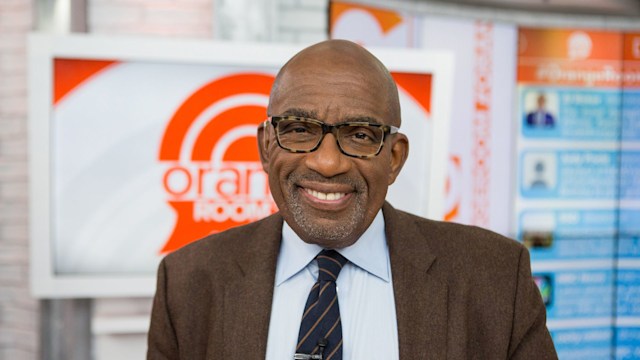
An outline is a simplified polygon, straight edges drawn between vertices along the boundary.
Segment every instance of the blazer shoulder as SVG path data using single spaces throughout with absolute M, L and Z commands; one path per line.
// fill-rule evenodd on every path
M 466 225 L 458 223 L 427 219 L 422 217 L 399 210 L 396 210 L 401 220 L 413 223 L 419 227 L 421 232 L 431 235 L 438 235 L 449 241 L 459 241 L 468 242 L 474 240 L 484 240 L 488 241 L 490 245 L 502 247 L 514 248 L 518 249 L 523 248 L 523 245 L 513 239 L 497 233 L 488 229 L 472 225 Z
M 484 264 L 488 267 L 503 266 L 510 268 L 518 263 L 523 252 L 528 252 L 522 244 L 515 240 L 489 230 L 475 226 L 427 219 L 398 210 L 398 220 L 408 225 L 399 225 L 404 228 L 413 224 L 419 233 L 420 240 L 426 244 L 436 257 L 446 261 L 457 268 L 476 267 Z

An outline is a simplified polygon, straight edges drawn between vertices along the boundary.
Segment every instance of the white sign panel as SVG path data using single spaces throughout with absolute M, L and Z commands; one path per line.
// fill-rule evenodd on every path
M 214 42 L 85 36 L 53 37 L 34 35 L 30 39 L 30 121 L 31 191 L 32 289 L 37 297 L 61 297 L 148 296 L 154 293 L 156 265 L 165 254 L 206 235 L 257 220 L 277 210 L 271 198 L 257 154 L 256 127 L 265 119 L 270 87 L 279 68 L 301 48 L 281 45 L 218 43 Z M 398 208 L 433 218 L 442 213 L 447 137 L 433 135 L 446 132 L 450 109 L 440 104 L 450 104 L 452 69 L 450 55 L 435 52 L 371 49 L 389 67 L 399 85 L 403 118 L 402 131 L 410 138 L 411 152 L 404 170 L 390 191 L 388 200 Z

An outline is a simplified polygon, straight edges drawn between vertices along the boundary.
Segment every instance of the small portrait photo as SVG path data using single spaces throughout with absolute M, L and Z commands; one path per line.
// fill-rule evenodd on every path
M 544 303 L 547 308 L 551 306 L 553 301 L 553 286 L 554 288 L 553 279 L 553 274 L 533 274 L 533 278 L 541 294 Z
M 550 190 L 556 188 L 557 176 L 557 161 L 554 153 L 528 153 L 524 155 L 523 162 L 523 188 L 534 191 L 541 190 Z
M 538 211 L 533 212 L 527 212 L 523 213 L 520 220 L 521 234 L 521 240 L 526 247 L 530 249 L 548 249 L 552 247 L 554 242 L 554 231 L 556 227 L 556 220 L 554 212 Z
M 533 230 L 529 231 L 524 231 L 522 235 L 523 244 L 528 248 L 538 249 L 543 248 L 550 248 L 553 244 L 553 232 L 549 231 L 538 231 Z
M 524 120 L 524 126 L 533 129 L 552 129 L 557 125 L 558 103 L 558 97 L 555 92 L 541 91 L 530 91 L 525 94 L 524 101 L 524 107 L 525 111 Z

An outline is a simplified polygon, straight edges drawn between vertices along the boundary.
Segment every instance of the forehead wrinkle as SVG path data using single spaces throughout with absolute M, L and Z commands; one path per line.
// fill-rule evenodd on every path
M 350 116 L 341 117 L 337 119 L 336 124 L 347 123 L 366 123 L 378 125 L 383 125 L 383 123 L 374 117 L 366 115 L 348 115 Z M 302 109 L 296 108 L 289 109 L 276 116 L 291 116 L 310 119 L 321 121 L 320 117 L 316 111 L 309 111 Z M 323 122 L 328 124 L 328 122 L 324 121 Z
M 293 70 L 282 76 L 275 91 L 271 94 L 271 102 L 296 102 L 303 101 L 312 96 L 316 96 L 321 89 L 310 89 L 308 84 L 312 83 L 321 84 L 323 89 L 338 89 L 347 87 L 362 88 L 366 88 L 367 81 L 372 80 L 355 73 L 347 73 L 341 78 L 331 78 L 336 72 L 325 69 L 319 69 L 302 73 L 299 71 Z M 330 101 L 330 96 L 325 96 L 326 101 Z M 316 81 L 317 78 L 322 78 L 321 82 Z

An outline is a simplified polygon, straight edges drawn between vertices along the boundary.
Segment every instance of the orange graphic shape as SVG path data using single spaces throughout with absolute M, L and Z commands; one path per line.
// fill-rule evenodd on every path
M 165 161 L 169 160 L 174 161 L 178 160 L 184 139 L 191 125 L 204 110 L 211 105 L 222 99 L 233 95 L 244 94 L 259 94 L 268 96 L 275 76 L 262 74 L 248 73 L 243 74 L 227 76 L 207 84 L 198 90 L 185 101 L 178 109 L 169 122 L 163 136 L 159 156 L 159 160 Z M 267 117 L 265 112 L 263 117 Z
M 352 10 L 361 10 L 370 13 L 379 25 L 383 33 L 387 33 L 392 29 L 403 22 L 402 15 L 398 12 L 355 4 L 347 3 L 346 2 L 330 1 L 330 29 L 332 29 L 334 25 L 345 12 Z
M 118 63 L 117 61 L 105 60 L 95 60 L 75 59 L 55 58 L 53 66 L 53 104 L 56 104 L 69 93 L 85 81 L 111 65 Z
M 624 43 L 623 70 L 626 76 L 623 79 L 623 86 L 626 88 L 636 88 L 640 87 L 640 76 L 635 76 L 632 74 L 640 74 L 640 33 L 626 33 L 624 36 Z
M 619 74 L 622 70 L 623 42 L 623 36 L 622 32 L 572 29 L 554 29 L 520 28 L 519 33 L 517 79 L 519 83 L 554 85 L 600 87 L 621 87 L 621 80 Z M 572 40 L 577 38 L 582 40 L 571 46 Z M 598 76 L 589 77 L 594 74 Z
M 581 32 L 585 34 L 590 38 L 591 44 L 590 56 L 585 60 L 604 60 L 617 61 L 620 59 L 622 48 L 622 33 L 614 31 L 567 29 L 557 29 L 521 28 L 519 31 L 519 53 L 520 57 L 559 59 L 569 60 L 568 53 L 568 42 L 570 37 L 577 32 Z
M 242 225 L 250 221 L 240 223 L 229 220 L 223 222 L 205 221 L 197 221 L 193 220 L 193 215 L 194 201 L 169 201 L 169 205 L 173 208 L 177 216 L 177 222 L 171 235 L 160 252 L 165 253 L 174 251 L 188 244 L 204 237 L 210 234 L 216 233 L 232 227 Z
M 257 146 L 257 140 L 255 136 L 250 137 L 245 137 L 237 140 L 232 143 L 224 154 L 223 161 L 233 161 L 256 162 L 260 161 Z
M 640 61 L 640 33 L 624 33 L 624 52 L 623 59 L 629 61 Z
M 456 174 L 448 173 L 446 183 L 446 192 L 449 197 L 453 194 L 449 193 L 452 191 L 451 186 L 451 181 L 452 177 L 462 172 L 461 166 L 461 162 L 460 157 L 454 155 L 450 155 L 450 161 L 453 165 L 455 169 Z M 451 221 L 456 219 L 459 214 L 460 208 L 460 201 L 458 198 L 450 209 L 446 209 L 446 212 L 444 218 L 445 221 Z
M 405 90 L 428 114 L 431 114 L 431 110 L 432 74 L 423 74 L 407 73 L 393 72 L 392 75 L 398 86 Z
M 198 136 L 193 149 L 192 156 L 192 160 L 197 161 L 207 161 L 211 160 L 211 155 L 214 148 L 219 141 L 221 137 L 237 126 L 255 124 L 256 126 L 263 121 L 266 115 L 266 108 L 259 106 L 243 106 L 230 109 L 213 118 L 204 128 Z M 225 160 L 234 161 L 259 161 L 255 132 L 251 136 L 236 140 L 231 144 L 230 148 L 225 151 Z

